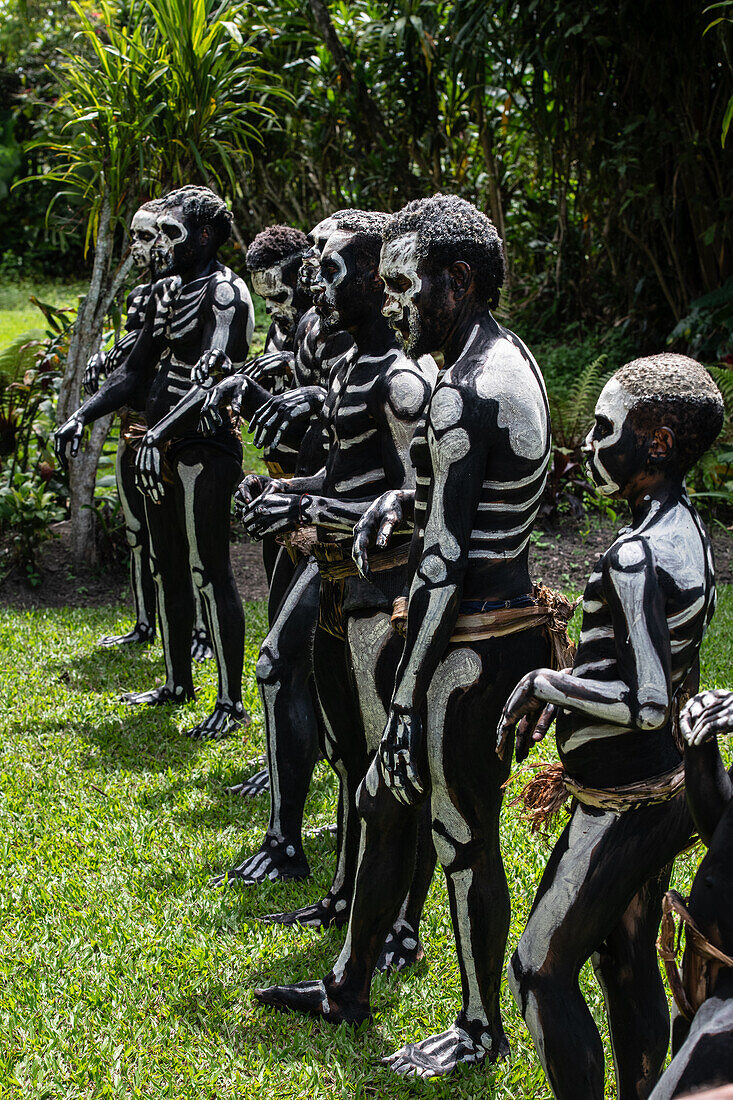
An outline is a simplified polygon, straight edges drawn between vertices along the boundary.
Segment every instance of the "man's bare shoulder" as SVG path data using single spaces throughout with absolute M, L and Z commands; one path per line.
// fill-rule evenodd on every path
M 211 275 L 207 288 L 207 296 L 214 305 L 221 309 L 232 307 L 253 310 L 250 294 L 246 284 L 243 279 L 227 267 L 222 266 Z

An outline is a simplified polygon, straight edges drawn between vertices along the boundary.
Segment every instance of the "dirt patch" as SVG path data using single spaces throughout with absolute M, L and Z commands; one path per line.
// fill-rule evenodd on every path
M 131 602 L 127 566 L 109 564 L 75 574 L 70 569 L 68 547 L 68 523 L 56 525 L 57 537 L 43 546 L 39 554 L 42 581 L 36 588 L 30 588 L 17 568 L 0 585 L 0 605 L 24 609 L 49 607 L 82 606 L 92 607 Z M 529 568 L 533 577 L 557 588 L 582 590 L 597 559 L 610 545 L 619 529 L 608 521 L 594 519 L 592 523 L 568 520 L 557 528 L 536 531 L 531 551 Z M 231 544 L 232 565 L 242 600 L 259 600 L 267 597 L 267 584 L 259 545 L 243 540 Z M 733 583 L 733 534 L 717 526 L 711 529 L 715 553 L 716 577 L 719 584 Z
M 590 524 L 587 519 L 579 521 L 566 520 L 557 528 L 536 532 L 530 554 L 530 570 L 532 577 L 553 587 L 574 589 L 582 591 L 589 575 L 598 558 L 609 546 L 623 524 L 623 519 L 615 525 L 609 520 L 594 519 Z M 714 548 L 717 584 L 733 583 L 733 534 L 717 525 L 709 528 Z
M 38 555 L 41 583 L 34 587 L 29 586 L 22 572 L 16 568 L 0 584 L 0 606 L 24 609 L 51 607 L 93 607 L 123 603 L 131 605 L 128 564 L 109 562 L 76 573 L 72 572 L 69 561 L 69 523 L 65 522 L 55 525 L 55 538 L 43 545 Z M 259 600 L 267 597 L 267 586 L 260 545 L 245 540 L 231 543 L 232 564 L 242 600 Z

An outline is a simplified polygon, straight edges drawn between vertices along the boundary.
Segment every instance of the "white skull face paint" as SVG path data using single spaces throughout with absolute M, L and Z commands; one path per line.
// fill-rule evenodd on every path
M 316 308 L 322 317 L 327 328 L 334 331 L 341 327 L 342 321 L 341 311 L 339 307 L 339 290 L 347 276 L 347 265 L 343 253 L 355 234 L 351 232 L 336 230 L 329 237 L 323 249 L 317 275 L 311 285 L 311 291 Z
M 612 450 L 618 444 L 623 432 L 629 412 L 638 401 L 613 377 L 606 385 L 600 394 L 595 410 L 596 422 L 588 434 L 582 448 L 587 457 L 590 474 L 601 494 L 610 496 L 619 491 L 620 487 L 607 468 L 609 458 L 613 460 Z
M 421 328 L 419 313 L 414 300 L 422 287 L 422 280 L 418 273 L 417 232 L 412 232 L 399 237 L 384 244 L 381 251 L 379 272 L 386 289 L 382 313 L 400 337 L 408 354 L 419 340 Z
M 152 247 L 157 235 L 157 221 L 158 213 L 153 209 L 142 207 L 133 216 L 130 227 L 131 237 L 131 243 L 130 250 L 133 261 L 138 268 L 143 269 L 152 267 Z
M 318 223 L 308 235 L 311 246 L 303 255 L 300 269 L 299 278 L 302 286 L 311 291 L 314 280 L 318 277 L 321 254 L 330 235 L 336 227 L 333 217 L 329 216 Z
M 265 269 L 253 272 L 251 276 L 253 290 L 265 301 L 267 314 L 284 330 L 289 331 L 293 328 L 296 318 L 296 312 L 293 306 L 294 290 L 283 281 L 283 268 L 281 264 L 277 264 Z
M 189 230 L 182 218 L 177 216 L 174 211 L 168 210 L 159 215 L 157 219 L 157 235 L 152 250 L 152 256 L 157 275 L 165 275 L 171 272 L 175 265 L 176 259 L 175 253 L 188 238 Z

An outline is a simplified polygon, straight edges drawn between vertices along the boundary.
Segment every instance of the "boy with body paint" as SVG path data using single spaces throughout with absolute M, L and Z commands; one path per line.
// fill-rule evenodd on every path
M 591 475 L 603 494 L 628 501 L 632 518 L 591 573 L 584 595 L 582 631 L 572 671 L 537 670 L 523 677 L 508 701 L 500 722 L 497 750 L 503 758 L 511 753 L 511 734 L 517 726 L 516 758 L 523 761 L 533 743 L 542 739 L 556 716 L 557 747 L 564 772 L 558 780 L 575 799 L 572 817 L 549 858 L 526 927 L 509 968 L 509 981 L 556 1097 L 562 1100 L 602 1100 L 605 1089 L 601 1038 L 577 983 L 581 966 L 591 957 L 607 1007 L 619 1098 L 648 1097 L 664 1065 L 669 1035 L 669 1015 L 654 946 L 673 859 L 688 844 L 693 828 L 684 795 L 684 767 L 675 729 L 676 702 L 683 687 L 697 677 L 698 650 L 716 604 L 710 539 L 685 491 L 685 474 L 716 438 L 723 421 L 723 402 L 715 384 L 701 365 L 683 356 L 666 353 L 634 361 L 618 370 L 600 395 L 585 446 Z

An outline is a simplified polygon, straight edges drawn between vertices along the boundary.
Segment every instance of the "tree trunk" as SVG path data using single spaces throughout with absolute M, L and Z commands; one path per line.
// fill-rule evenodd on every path
M 113 233 L 109 199 L 105 198 L 101 210 L 89 291 L 80 305 L 70 341 L 66 367 L 60 390 L 56 416 L 57 423 L 61 424 L 72 415 L 81 403 L 83 375 L 89 357 L 99 349 L 102 341 L 105 320 L 112 301 L 126 277 L 131 262 L 128 257 L 112 274 Z M 71 525 L 71 554 L 73 567 L 94 563 L 95 556 L 94 493 L 97 467 L 112 418 L 108 416 L 101 419 L 92 426 L 76 458 L 70 459 L 69 488 L 69 502 Z
M 89 432 L 89 436 L 76 457 L 70 461 L 70 471 L 69 475 L 71 535 L 70 544 L 72 562 L 75 567 L 94 564 L 96 559 L 96 533 L 94 505 L 94 496 L 97 468 L 104 444 L 113 418 L 113 413 L 95 422 Z

